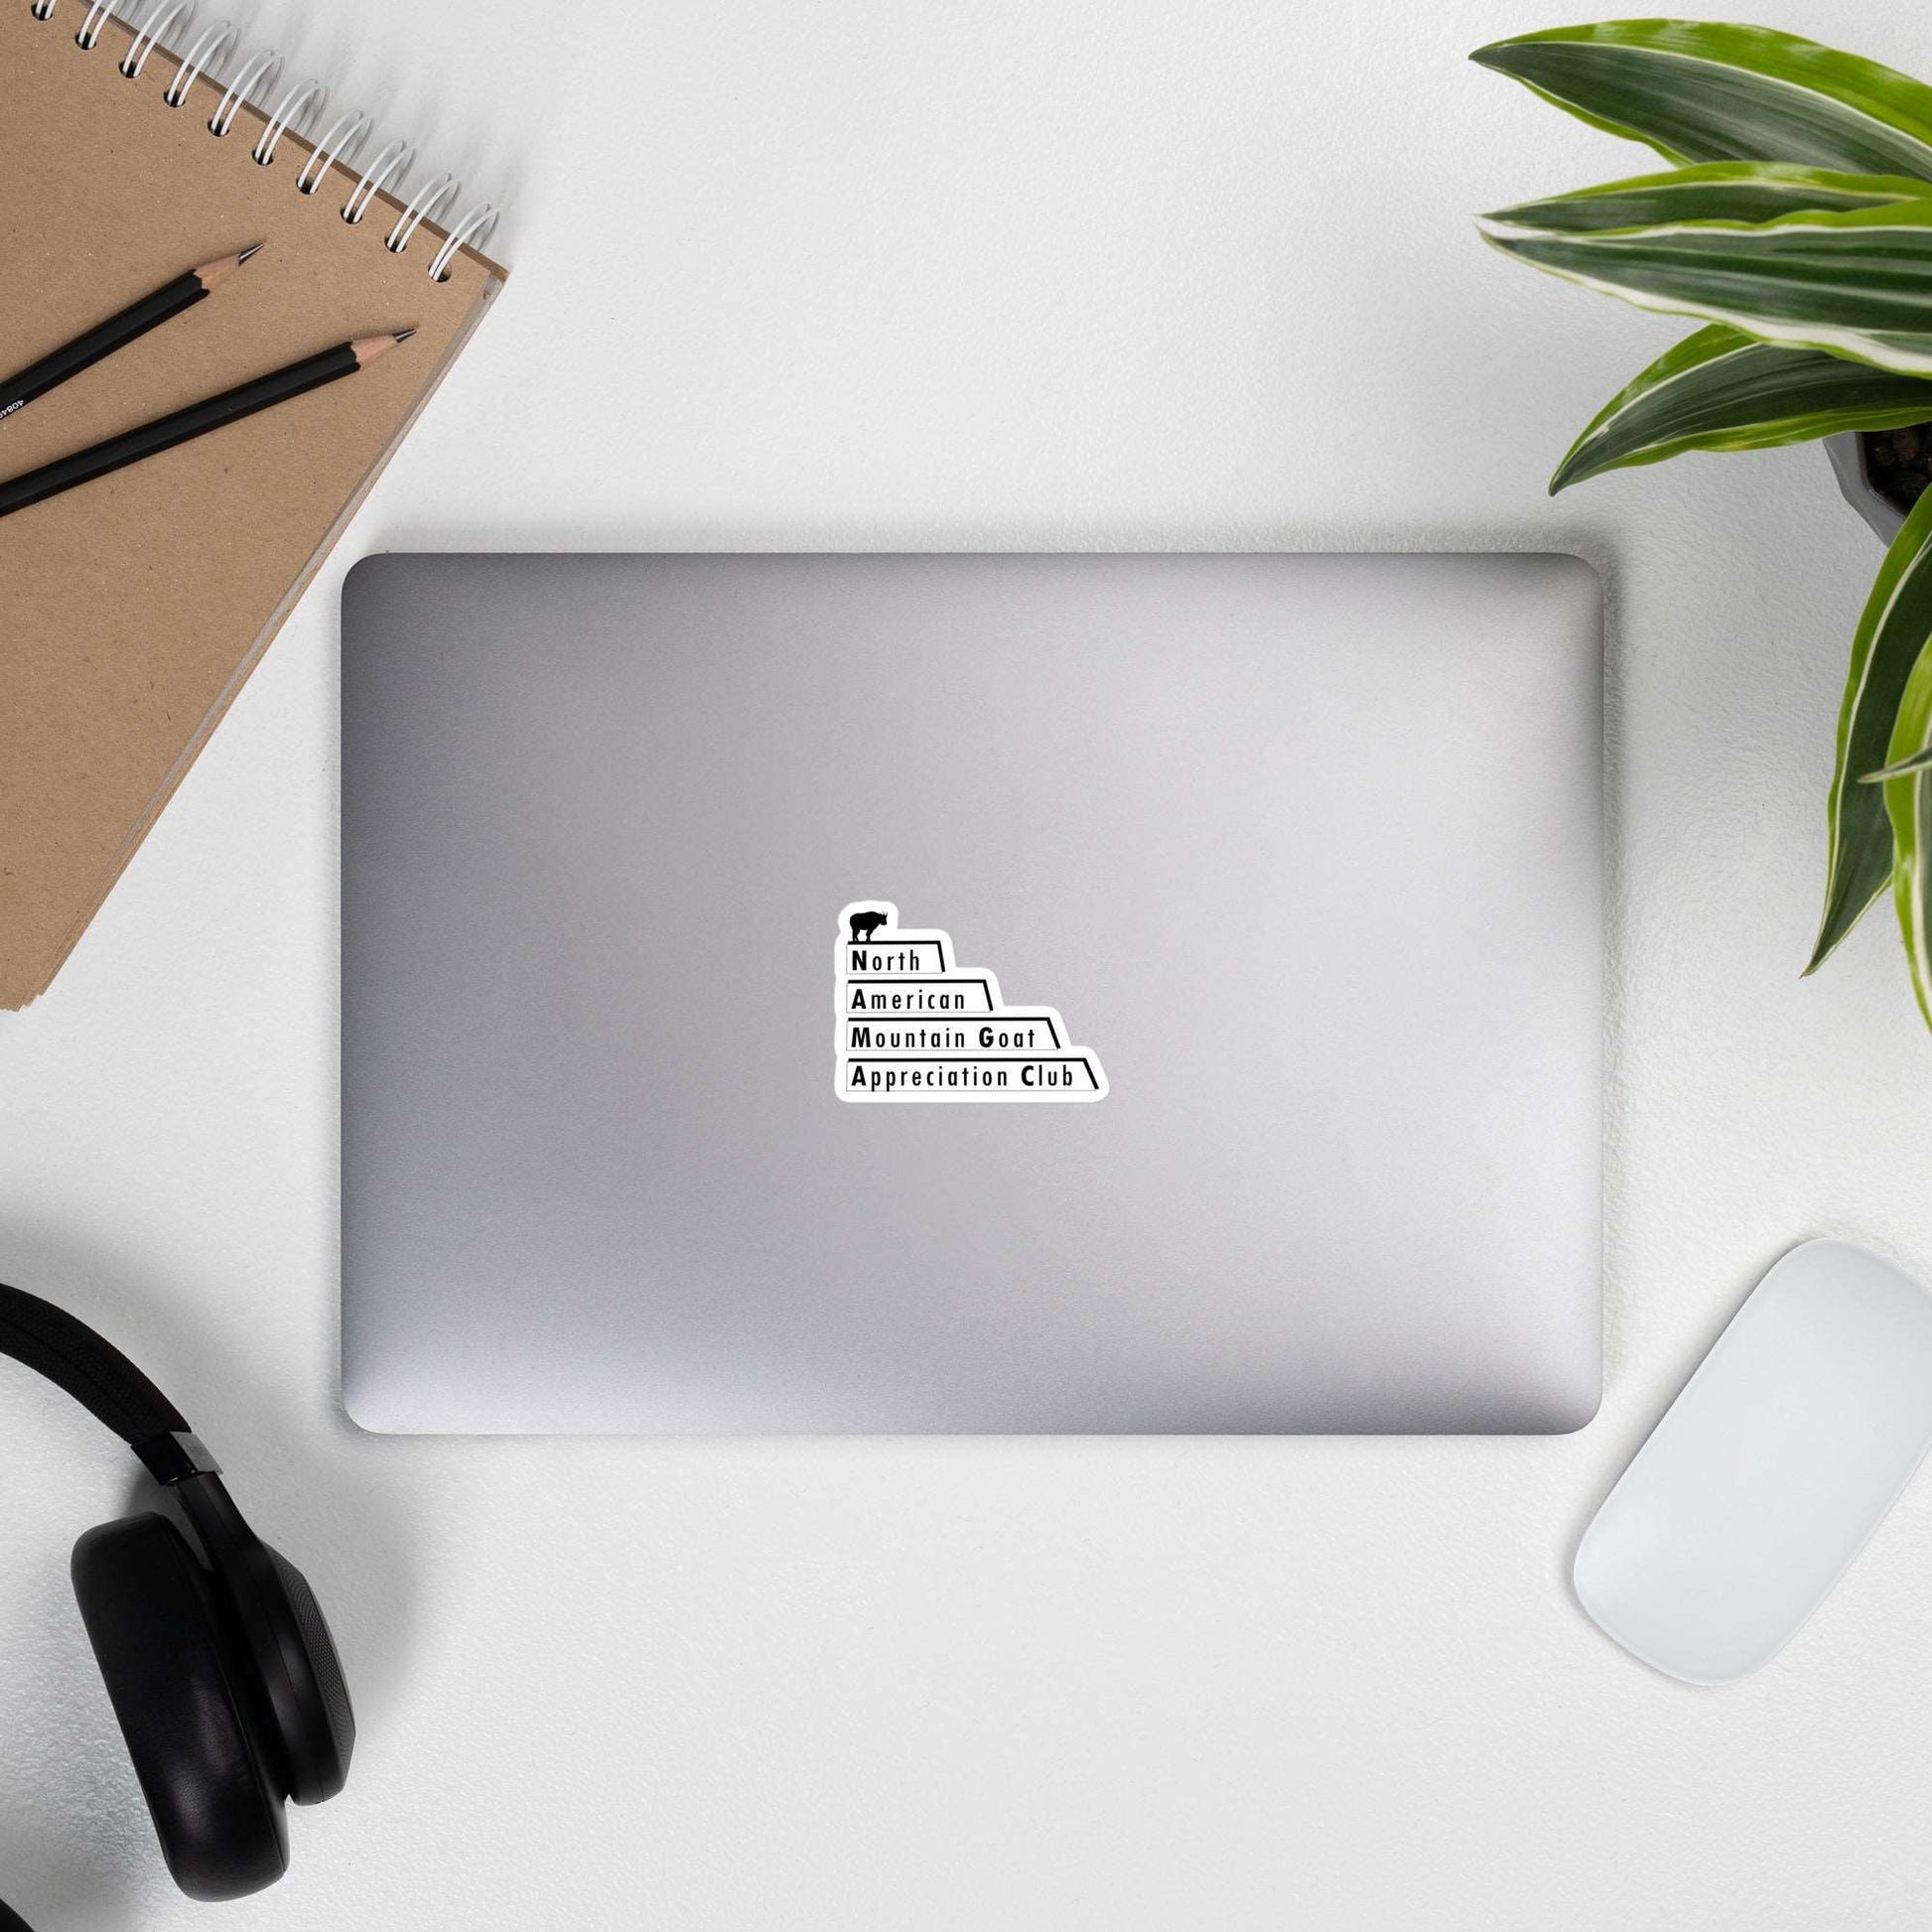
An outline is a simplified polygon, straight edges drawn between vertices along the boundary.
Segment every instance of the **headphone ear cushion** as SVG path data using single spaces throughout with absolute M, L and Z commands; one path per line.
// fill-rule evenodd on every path
M 75 1546 L 70 1568 L 78 1605 L 171 1872 L 184 1893 L 201 1900 L 220 1900 L 246 1895 L 275 1881 L 288 1866 L 288 1844 L 281 1790 L 270 1774 L 250 1713 L 254 1699 L 241 1646 L 230 1637 L 203 1567 L 174 1523 L 149 1512 L 84 1533 Z

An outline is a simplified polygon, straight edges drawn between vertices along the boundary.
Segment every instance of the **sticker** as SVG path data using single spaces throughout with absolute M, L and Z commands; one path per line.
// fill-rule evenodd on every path
M 1006 1006 L 992 972 L 958 965 L 948 933 L 934 928 L 899 928 L 896 904 L 872 899 L 848 904 L 839 915 L 835 970 L 836 1020 L 835 1085 L 839 1098 L 853 1102 L 1072 1102 L 1097 1100 L 1108 1093 L 1107 1078 L 1097 1056 L 1072 1043 L 1056 1009 Z

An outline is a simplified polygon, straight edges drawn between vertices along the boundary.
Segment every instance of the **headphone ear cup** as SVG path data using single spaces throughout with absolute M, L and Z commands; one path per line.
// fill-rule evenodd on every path
M 239 1643 L 230 1636 L 203 1567 L 174 1523 L 150 1512 L 84 1533 L 75 1546 L 70 1567 L 78 1605 L 153 1820 L 167 1865 L 184 1893 L 201 1900 L 221 1900 L 252 1893 L 282 1876 L 289 1859 L 282 1791 L 261 1746 L 250 1671 Z
M 321 1717 L 321 1727 L 290 1747 L 290 1797 L 298 1804 L 321 1802 L 342 1790 L 353 1749 L 355 1725 L 347 1685 L 329 1626 L 309 1581 L 278 1551 L 263 1545 L 282 1592 Z

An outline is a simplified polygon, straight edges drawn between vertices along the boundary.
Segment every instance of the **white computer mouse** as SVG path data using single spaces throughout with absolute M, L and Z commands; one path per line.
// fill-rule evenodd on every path
M 1890 1265 L 1842 1241 L 1817 1240 L 1791 1250 L 1766 1273 L 1649 1437 L 1592 1520 L 1578 1550 L 1573 1581 L 1583 1606 L 1604 1631 L 1645 1663 L 1689 1683 L 1718 1684 L 1743 1676 L 1771 1659 L 1819 1607 L 1904 1487 L 1932 1441 L 1932 1298 Z

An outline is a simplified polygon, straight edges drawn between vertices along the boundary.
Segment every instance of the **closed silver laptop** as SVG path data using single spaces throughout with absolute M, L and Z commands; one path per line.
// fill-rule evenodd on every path
M 1559 556 L 391 556 L 359 563 L 344 589 L 344 1386 L 349 1413 L 373 1430 L 472 1432 L 1398 1432 L 1571 1430 L 1594 1412 L 1600 1372 L 1601 617 L 1592 573 Z

